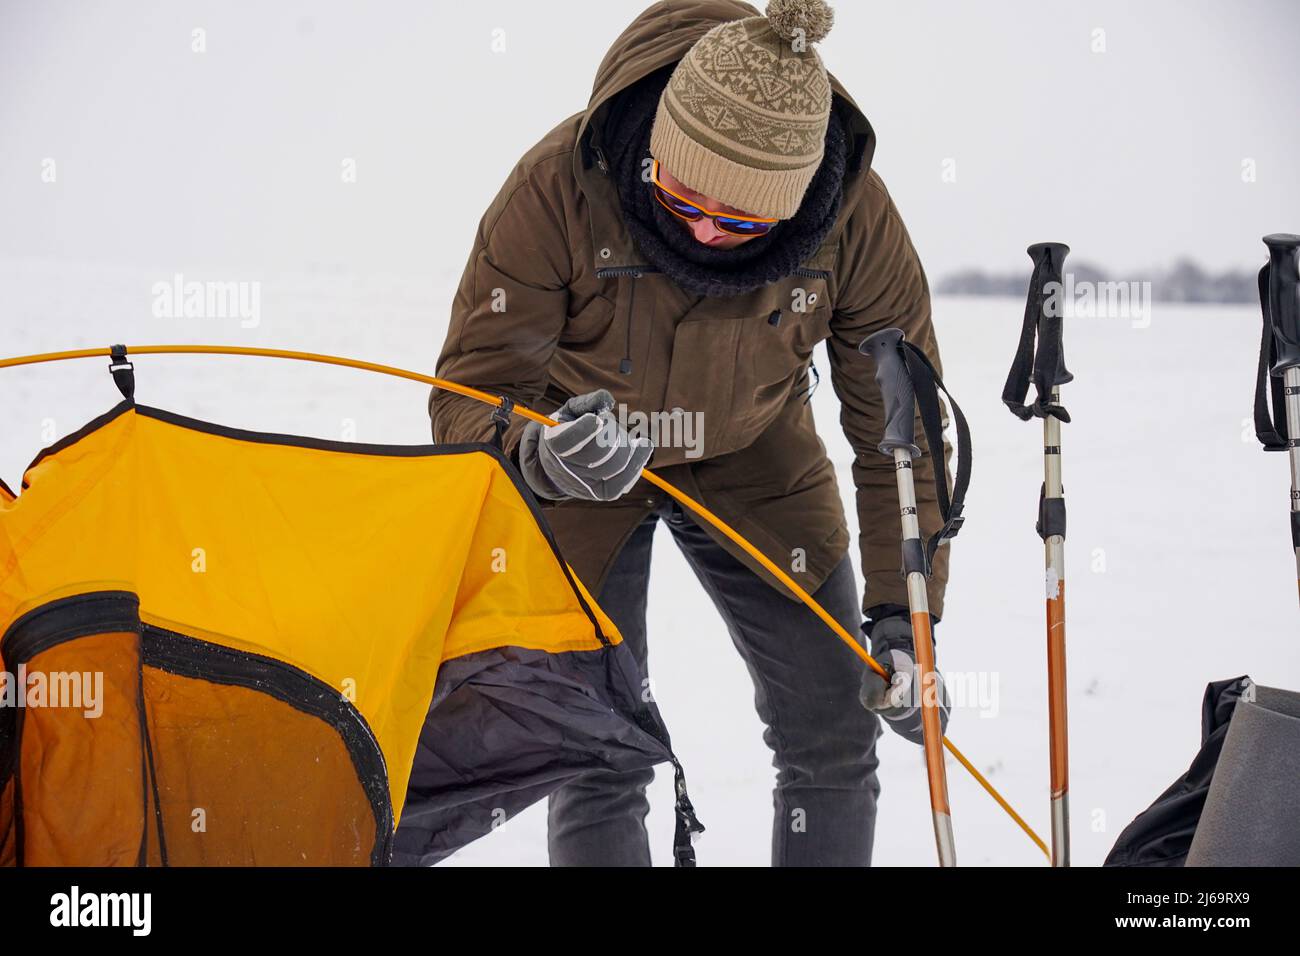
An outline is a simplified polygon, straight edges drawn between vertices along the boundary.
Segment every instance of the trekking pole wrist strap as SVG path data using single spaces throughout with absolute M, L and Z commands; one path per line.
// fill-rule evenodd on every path
M 924 573 L 929 576 L 938 549 L 944 540 L 955 537 L 964 523 L 964 503 L 971 476 L 972 454 L 970 429 L 964 413 L 944 384 L 936 368 L 927 355 L 912 342 L 903 341 L 900 345 L 919 411 L 926 442 L 933 462 L 935 492 L 943 525 L 926 542 L 924 554 Z M 956 434 L 958 463 L 950 494 L 943 433 L 944 425 L 940 393 L 945 397 L 951 411 Z
M 1297 253 L 1300 249 L 1300 235 L 1274 234 L 1263 238 L 1270 251 L 1270 261 L 1259 270 L 1257 281 L 1262 320 L 1261 345 L 1255 385 L 1254 420 L 1256 436 L 1266 451 L 1288 450 L 1296 440 L 1290 434 L 1285 410 L 1286 398 L 1293 390 L 1285 385 L 1284 376 L 1287 370 L 1300 367 L 1300 280 L 1297 276 Z

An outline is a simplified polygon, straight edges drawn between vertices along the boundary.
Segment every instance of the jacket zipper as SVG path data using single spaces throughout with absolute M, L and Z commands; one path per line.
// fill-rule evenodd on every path
M 629 305 L 627 317 L 625 344 L 625 353 L 619 363 L 618 369 L 620 373 L 626 375 L 631 373 L 633 366 L 630 353 L 632 337 L 632 323 L 635 305 L 635 281 L 629 286 Z M 634 265 L 597 268 L 596 273 L 597 278 L 607 278 L 627 276 L 635 280 L 648 273 L 656 273 L 660 271 L 650 265 Z
M 645 274 L 659 273 L 657 268 L 647 265 L 637 265 L 606 267 L 597 267 L 596 278 L 606 278 L 624 276 L 630 276 L 634 278 L 638 278 Z
M 595 274 L 597 278 L 607 278 L 623 276 L 641 277 L 642 275 L 659 273 L 660 269 L 644 264 L 604 267 L 598 267 Z M 831 275 L 831 270 L 819 270 L 800 267 L 795 269 L 792 274 L 803 278 L 824 279 L 829 279 Z
M 630 356 L 632 335 L 632 323 L 634 315 L 636 282 L 632 281 L 629 288 L 629 305 L 625 339 L 625 354 L 619 365 L 620 374 L 630 374 L 632 370 L 632 361 Z M 635 280 L 639 275 L 635 274 L 631 277 Z

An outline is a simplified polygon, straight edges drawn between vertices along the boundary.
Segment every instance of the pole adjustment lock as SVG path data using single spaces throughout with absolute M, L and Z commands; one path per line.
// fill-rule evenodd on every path
M 1045 486 L 1040 489 L 1039 513 L 1036 528 L 1037 533 L 1044 541 L 1053 536 L 1059 536 L 1064 539 L 1066 535 L 1066 526 L 1067 520 L 1066 503 L 1064 497 L 1052 498 L 1045 497 Z

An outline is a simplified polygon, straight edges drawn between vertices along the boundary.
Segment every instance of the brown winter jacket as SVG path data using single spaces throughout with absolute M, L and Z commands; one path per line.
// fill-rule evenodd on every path
M 845 555 L 850 538 L 834 473 L 802 392 L 815 345 L 825 340 L 843 428 L 856 454 L 853 467 L 865 588 L 864 609 L 881 603 L 908 604 L 900 567 L 900 528 L 893 462 L 876 449 L 882 433 L 882 406 L 872 362 L 856 348 L 872 331 L 898 326 L 938 364 L 926 278 L 902 221 L 878 176 L 870 168 L 876 138 L 866 118 L 833 76 L 834 104 L 845 124 L 852 149 L 840 214 L 828 236 L 797 274 L 742 295 L 720 298 L 693 297 L 645 263 L 622 223 L 617 191 L 602 150 L 604 109 L 613 95 L 678 59 L 717 23 L 758 15 L 750 5 L 731 0 L 665 0 L 646 9 L 617 39 L 601 63 L 587 109 L 565 120 L 523 156 L 485 214 L 454 300 L 437 375 L 501 395 L 548 414 L 570 396 L 605 387 L 631 413 L 682 409 L 702 420 L 701 455 L 685 447 L 659 446 L 649 466 L 730 523 L 811 593 Z M 543 506 L 564 555 L 586 586 L 598 593 L 619 549 L 664 494 L 643 480 L 616 503 L 565 501 Z M 491 407 L 436 389 L 429 400 L 434 439 L 440 443 L 491 439 Z M 930 458 L 917 461 L 915 474 L 923 531 L 940 527 Z M 939 551 L 929 592 L 931 611 L 940 616 L 948 561 L 946 546 Z M 717 541 L 785 594 L 794 597 L 729 541 L 713 531 Z M 516 418 L 506 435 L 506 450 L 515 448 L 525 422 Z

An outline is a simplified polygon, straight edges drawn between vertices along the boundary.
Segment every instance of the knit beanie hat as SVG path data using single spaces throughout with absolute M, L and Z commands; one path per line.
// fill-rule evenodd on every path
M 670 174 L 695 191 L 753 215 L 783 219 L 793 217 L 822 159 L 831 103 L 831 86 L 821 58 L 811 46 L 828 35 L 834 14 L 824 0 L 770 0 L 764 15 L 720 24 L 699 39 L 676 66 L 659 101 L 650 143 L 651 154 Z

